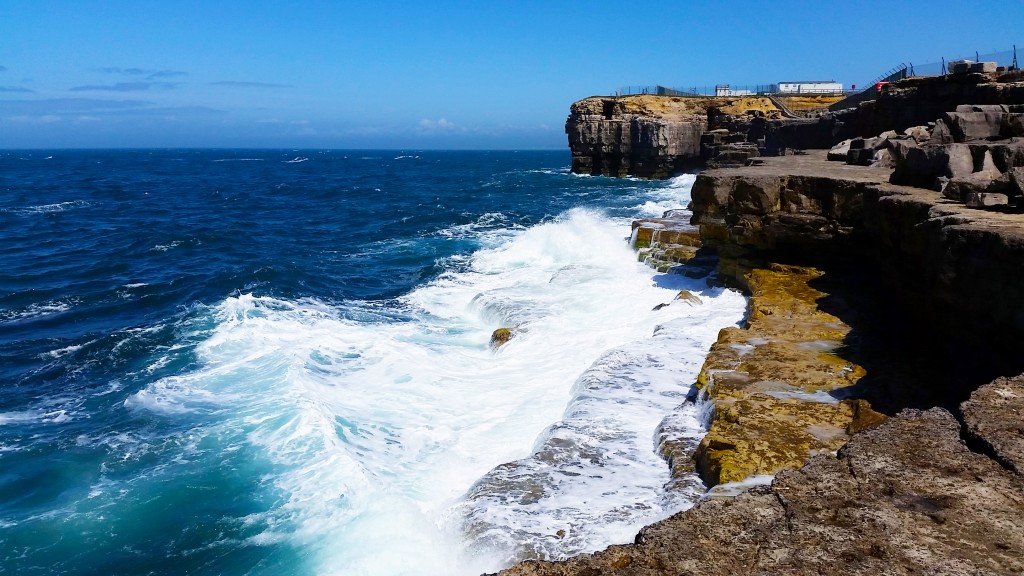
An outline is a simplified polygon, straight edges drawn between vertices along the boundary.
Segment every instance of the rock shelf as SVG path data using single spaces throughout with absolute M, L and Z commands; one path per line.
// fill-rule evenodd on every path
M 708 497 L 692 509 L 641 530 L 634 543 L 561 562 L 526 562 L 502 572 L 509 575 L 630 574 L 1018 574 L 1024 572 L 1024 377 L 1005 378 L 1024 369 L 1024 215 L 972 209 L 935 191 L 889 184 L 891 169 L 830 163 L 823 152 L 765 158 L 762 165 L 711 170 L 699 175 L 693 191 L 693 225 L 698 226 L 703 250 L 718 252 L 717 280 L 744 288 L 751 295 L 746 326 L 723 330 L 707 359 L 698 384 L 716 405 L 710 429 L 695 457 L 696 465 L 707 485 L 742 479 L 752 474 L 777 474 L 773 482 L 734 498 Z M 659 239 L 693 238 L 684 225 L 668 219 L 637 223 L 636 239 L 651 255 L 672 250 Z

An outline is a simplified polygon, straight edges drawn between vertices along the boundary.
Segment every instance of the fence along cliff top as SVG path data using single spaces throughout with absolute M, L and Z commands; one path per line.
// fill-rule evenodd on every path
M 976 51 L 969 55 L 951 58 L 940 57 L 938 61 L 924 64 L 901 63 L 868 82 L 853 84 L 850 89 L 843 89 L 841 84 L 838 90 L 827 92 L 835 94 L 853 94 L 874 87 L 878 82 L 898 80 L 907 77 L 941 75 L 948 73 L 948 63 L 960 60 L 973 60 L 977 62 L 995 62 L 997 66 L 1012 69 L 1020 69 L 1015 44 L 1010 49 L 982 54 Z M 641 85 L 620 87 L 613 92 L 615 96 L 646 94 L 665 96 L 698 97 L 723 96 L 732 96 L 793 93 L 780 89 L 781 86 L 792 82 L 780 82 L 763 84 L 724 84 L 682 87 L 668 87 L 660 85 Z M 806 93 L 812 93 L 809 89 Z

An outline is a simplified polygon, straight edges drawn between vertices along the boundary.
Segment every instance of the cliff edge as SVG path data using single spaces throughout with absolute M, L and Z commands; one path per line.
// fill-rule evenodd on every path
M 731 499 L 710 494 L 693 508 L 641 530 L 634 542 L 560 562 L 525 562 L 501 573 L 509 575 L 828 574 L 1024 574 L 1024 373 L 1024 78 L 1015 70 L 1009 75 L 977 74 L 921 79 L 890 85 L 875 102 L 817 118 L 775 119 L 755 110 L 736 118 L 711 107 L 700 144 L 713 169 L 699 174 L 693 188 L 692 219 L 700 240 L 671 213 L 661 220 L 633 224 L 641 256 L 683 273 L 708 266 L 708 251 L 717 254 L 717 281 L 743 288 L 751 295 L 745 325 L 721 331 L 696 385 L 714 407 L 709 432 L 694 455 L 660 446 L 673 469 L 687 470 L 672 458 L 689 457 L 708 486 L 761 474 L 774 474 L 773 482 Z M 852 139 L 826 152 L 843 137 Z
M 590 97 L 572 104 L 565 127 L 572 156 L 572 172 L 579 174 L 614 176 L 634 176 L 648 178 L 664 178 L 702 165 L 701 137 L 708 128 L 709 111 L 717 110 L 727 115 L 759 114 L 763 116 L 780 116 L 778 108 L 766 97 L 726 97 L 720 98 L 635 95 L 616 97 Z

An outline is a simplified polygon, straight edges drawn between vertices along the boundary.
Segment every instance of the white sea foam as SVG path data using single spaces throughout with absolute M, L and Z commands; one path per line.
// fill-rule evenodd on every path
M 7 310 L 0 310 L 0 325 L 7 323 L 13 323 L 55 315 L 67 311 L 80 302 L 78 298 L 68 298 L 66 299 L 56 300 L 40 303 L 35 303 L 21 309 Z
M 50 204 L 29 206 L 18 208 L 0 209 L 0 212 L 7 212 L 24 215 L 33 214 L 61 212 L 77 208 L 87 207 L 91 204 L 82 200 L 74 200 Z
M 94 343 L 95 339 L 85 344 L 79 345 L 72 345 L 58 349 L 52 350 L 39 355 L 40 358 L 46 358 L 57 359 L 80 350 L 85 345 Z
M 696 174 L 683 174 L 672 178 L 666 182 L 665 186 L 655 189 L 644 195 L 646 202 L 634 207 L 639 213 L 646 217 L 660 217 L 667 211 L 686 207 L 691 200 L 691 190 L 696 178 Z
M 44 423 L 57 424 L 65 422 L 71 419 L 66 410 L 61 409 L 51 410 L 32 409 L 20 411 L 0 413 L 0 425 L 5 425 L 31 423 Z
M 638 263 L 622 238 L 624 225 L 585 210 L 575 210 L 556 220 L 524 230 L 508 231 L 458 269 L 401 298 L 395 308 L 237 295 L 208 310 L 215 327 L 195 349 L 199 369 L 151 383 L 124 402 L 128 409 L 195 425 L 188 438 L 254 449 L 273 466 L 260 487 L 279 504 L 242 520 L 257 531 L 250 544 L 286 543 L 303 549 L 311 572 L 321 574 L 470 574 L 501 567 L 513 553 L 501 538 L 464 540 L 465 519 L 532 539 L 552 538 L 558 527 L 569 527 L 564 546 L 530 546 L 553 556 L 621 541 L 641 524 L 681 506 L 662 487 L 668 481 L 666 465 L 654 454 L 653 439 L 658 422 L 681 402 L 717 329 L 740 319 L 743 298 L 731 292 L 703 292 L 703 306 L 672 305 L 653 312 L 655 305 L 671 302 L 683 279 L 658 275 Z M 545 500 L 533 509 L 466 492 L 503 462 L 543 469 L 544 456 L 530 456 L 562 440 L 599 454 L 588 464 L 557 459 L 546 472 Z M 512 326 L 516 337 L 496 351 L 487 346 L 492 330 Z
M 749 490 L 754 487 L 770 485 L 774 479 L 774 475 L 761 474 L 759 475 L 753 475 L 741 481 L 720 484 L 712 488 L 705 494 L 704 498 L 717 497 L 735 497 Z
M 155 245 L 151 250 L 156 251 L 165 252 L 169 250 L 177 247 L 181 245 L 183 241 L 173 241 L 168 244 L 159 245 Z

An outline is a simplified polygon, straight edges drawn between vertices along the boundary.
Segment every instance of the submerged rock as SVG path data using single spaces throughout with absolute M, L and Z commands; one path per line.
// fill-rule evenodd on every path
M 676 295 L 675 299 L 683 301 L 691 305 L 698 305 L 703 303 L 699 296 L 694 294 L 688 290 L 682 290 Z
M 505 327 L 499 328 L 493 331 L 489 343 L 492 348 L 497 348 L 508 342 L 514 335 L 512 329 Z

